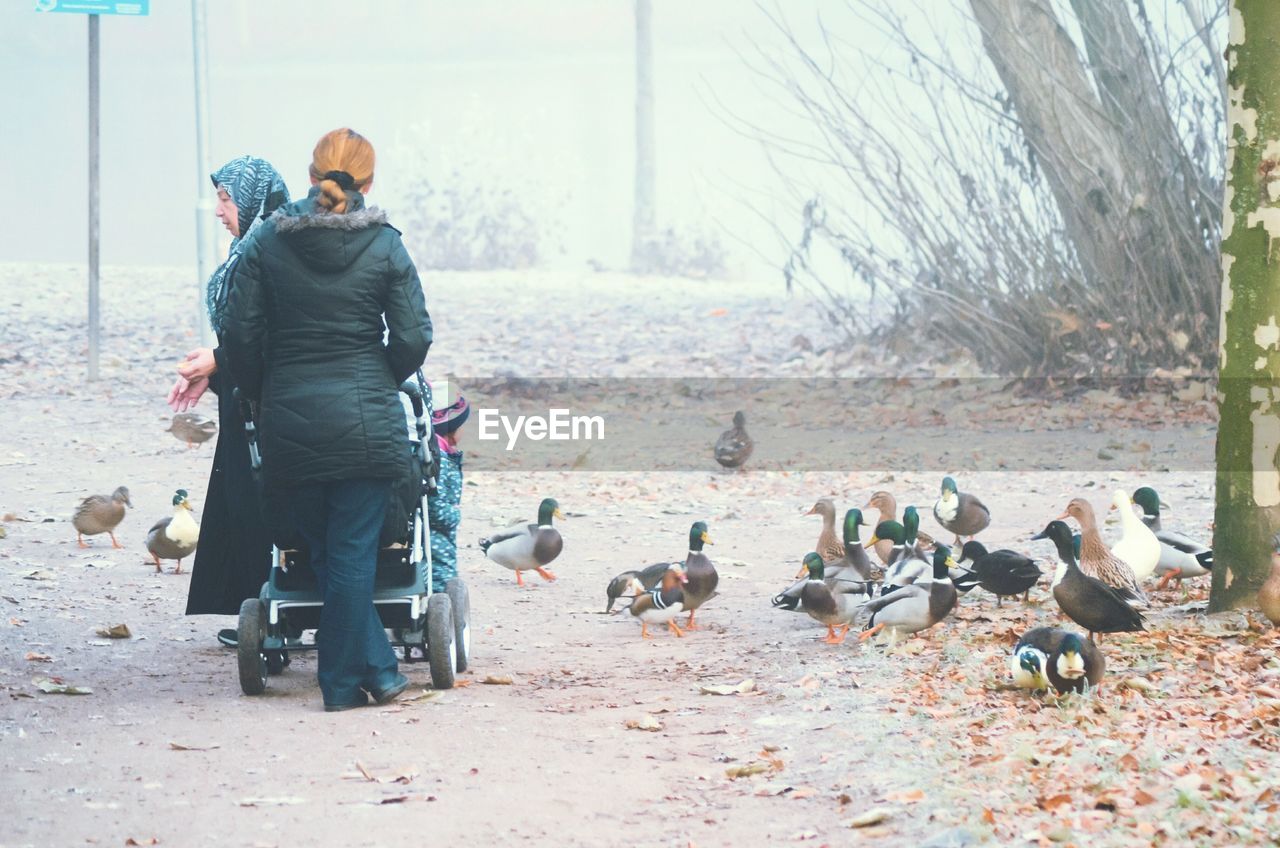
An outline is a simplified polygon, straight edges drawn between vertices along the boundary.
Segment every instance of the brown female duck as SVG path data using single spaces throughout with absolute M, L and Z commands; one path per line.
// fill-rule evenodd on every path
M 93 495 L 86 498 L 80 503 L 71 521 L 77 532 L 77 542 L 80 547 L 88 547 L 83 539 L 83 535 L 94 535 L 106 533 L 110 536 L 114 548 L 123 548 L 114 535 L 114 530 L 122 521 L 125 515 L 126 507 L 132 507 L 128 489 L 121 485 L 110 495 Z
M 1111 551 L 1102 539 L 1097 526 L 1095 514 L 1090 503 L 1082 498 L 1074 498 L 1068 505 L 1066 510 L 1058 519 L 1074 518 L 1080 525 L 1082 533 L 1079 567 L 1084 574 L 1091 576 L 1115 588 L 1133 604 L 1146 606 L 1148 602 L 1138 583 L 1131 567 Z

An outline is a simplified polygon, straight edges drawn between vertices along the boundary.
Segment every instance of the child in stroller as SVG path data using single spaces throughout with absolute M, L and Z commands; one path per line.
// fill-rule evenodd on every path
M 448 583 L 457 576 L 457 530 L 460 519 L 460 503 L 463 485 L 463 454 L 459 446 L 461 430 L 469 417 L 470 408 L 465 398 L 459 395 L 453 403 L 432 413 L 432 428 L 439 451 L 437 487 L 428 500 L 428 515 L 430 527 L 430 543 L 433 568 L 433 591 L 446 591 Z
M 469 598 L 464 582 L 455 578 L 444 592 L 433 591 L 433 572 L 426 503 L 435 494 L 438 463 L 430 424 L 432 391 L 420 373 L 399 388 L 411 403 L 416 437 L 407 441 L 403 475 L 393 483 L 387 516 L 382 529 L 373 601 L 384 626 L 393 632 L 392 645 L 403 648 L 406 661 L 413 661 L 415 650 L 428 660 L 434 689 L 452 688 L 456 673 L 467 667 L 469 643 Z M 315 649 L 313 644 L 300 644 L 295 637 L 318 626 L 323 599 L 305 547 L 279 517 L 283 511 L 266 497 L 267 523 L 276 540 L 273 568 L 258 597 L 243 601 L 236 640 L 241 690 L 252 696 L 265 691 L 267 676 L 282 673 L 291 652 Z M 251 409 L 243 409 L 253 468 L 261 468 L 254 417 Z

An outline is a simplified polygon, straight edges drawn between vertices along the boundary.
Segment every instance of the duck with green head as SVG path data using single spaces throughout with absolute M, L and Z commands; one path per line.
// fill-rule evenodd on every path
M 548 582 L 556 580 L 556 576 L 545 568 L 563 551 L 563 541 L 560 533 L 553 525 L 553 518 L 564 518 L 556 499 L 547 497 L 539 505 L 537 523 L 520 522 L 494 534 L 479 540 L 479 547 L 487 558 L 515 572 L 518 585 L 523 586 L 522 572 L 528 570 L 535 571 Z
M 1171 580 L 1177 580 L 1180 585 L 1182 580 L 1202 576 L 1211 572 L 1214 560 L 1212 549 L 1180 533 L 1163 529 L 1161 523 L 1161 508 L 1166 506 L 1152 487 L 1142 487 L 1133 492 L 1132 501 L 1143 510 L 1142 520 L 1160 542 L 1160 553 L 1154 572 L 1160 575 L 1159 589 L 1164 589 Z
M 833 593 L 859 595 L 869 592 L 874 583 L 883 577 L 883 570 L 873 566 L 860 540 L 859 527 L 864 525 L 861 510 L 851 509 L 846 514 L 843 528 L 845 555 L 840 559 L 824 563 L 824 582 Z M 796 611 L 801 607 L 801 593 L 809 574 L 805 569 L 793 584 L 772 599 L 773 607 Z
M 859 636 L 860 640 L 870 639 L 883 630 L 889 630 L 891 646 L 901 637 L 928 629 L 946 618 L 955 607 L 957 596 L 956 590 L 949 577 L 949 569 L 955 565 L 949 546 L 939 544 L 934 547 L 931 578 L 903 586 L 867 603 L 863 608 L 870 615 L 866 630 Z
M 1083 638 L 1079 634 L 1059 628 L 1044 626 L 1031 629 L 1020 638 L 1010 659 L 1010 670 L 1015 686 L 1036 691 L 1053 689 L 1059 694 L 1070 692 L 1084 693 L 1094 690 L 1100 683 L 1105 672 L 1105 659 L 1094 643 Z
M 683 608 L 689 612 L 689 617 L 684 627 L 685 631 L 699 628 L 694 622 L 695 613 L 704 603 L 715 595 L 718 582 L 718 574 L 713 563 L 704 551 L 704 545 L 712 544 L 708 534 L 708 526 L 703 520 L 692 523 L 689 534 L 689 549 L 683 570 L 686 577 L 684 592 Z
M 955 535 L 955 547 L 961 546 L 961 536 L 972 538 L 986 528 L 990 522 L 990 511 L 975 495 L 959 492 L 955 480 L 949 476 L 943 479 L 940 489 L 940 496 L 933 506 L 934 517 L 942 526 Z
M 895 551 L 886 570 L 881 594 L 886 595 L 897 589 L 929 578 L 932 573 L 931 558 L 918 547 L 915 534 L 918 523 L 918 515 L 913 507 L 908 506 L 904 512 L 904 523 L 898 526 L 895 522 L 883 522 L 877 526 L 875 537 L 882 538 L 882 527 L 889 538 L 893 538 L 895 545 Z
M 823 560 L 817 552 L 809 552 L 803 559 L 801 570 L 797 577 L 806 577 L 800 592 L 800 600 L 804 610 L 810 617 L 827 627 L 827 635 L 822 641 L 829 644 L 838 644 L 843 642 L 859 610 L 869 597 L 864 594 L 854 594 L 832 591 L 828 581 Z

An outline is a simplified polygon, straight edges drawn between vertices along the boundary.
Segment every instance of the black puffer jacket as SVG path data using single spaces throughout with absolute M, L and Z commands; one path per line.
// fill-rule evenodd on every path
M 377 208 L 364 208 L 362 194 L 348 191 L 348 212 L 340 215 L 316 210 L 314 189 L 307 198 L 280 209 L 260 227 L 235 269 L 224 329 L 224 345 L 236 383 L 247 397 L 261 401 L 261 442 L 264 480 L 269 490 L 341 479 L 398 477 L 402 473 L 407 440 L 406 419 L 398 398 L 398 385 L 422 365 L 433 336 L 418 275 L 398 233 Z

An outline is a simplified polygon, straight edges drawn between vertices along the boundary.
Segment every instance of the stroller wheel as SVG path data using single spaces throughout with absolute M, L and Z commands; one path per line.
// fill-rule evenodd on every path
M 270 651 L 265 653 L 265 657 L 266 667 L 268 675 L 275 676 L 283 673 L 284 668 L 289 665 L 289 660 L 287 652 L 281 651 Z
M 237 648 L 239 677 L 242 690 L 246 695 L 259 695 L 265 691 L 268 670 L 266 658 L 262 650 L 262 644 L 265 636 L 266 612 L 263 603 L 255 598 L 245 599 L 241 606 L 237 631 Z
M 427 653 L 433 688 L 439 690 L 453 688 L 457 658 L 454 639 L 455 634 L 451 600 L 447 594 L 434 594 L 429 598 L 427 610 Z
M 465 583 L 459 578 L 455 578 L 446 584 L 446 593 L 451 601 L 455 635 L 456 671 L 463 672 L 467 670 L 469 663 L 470 643 L 469 592 Z

